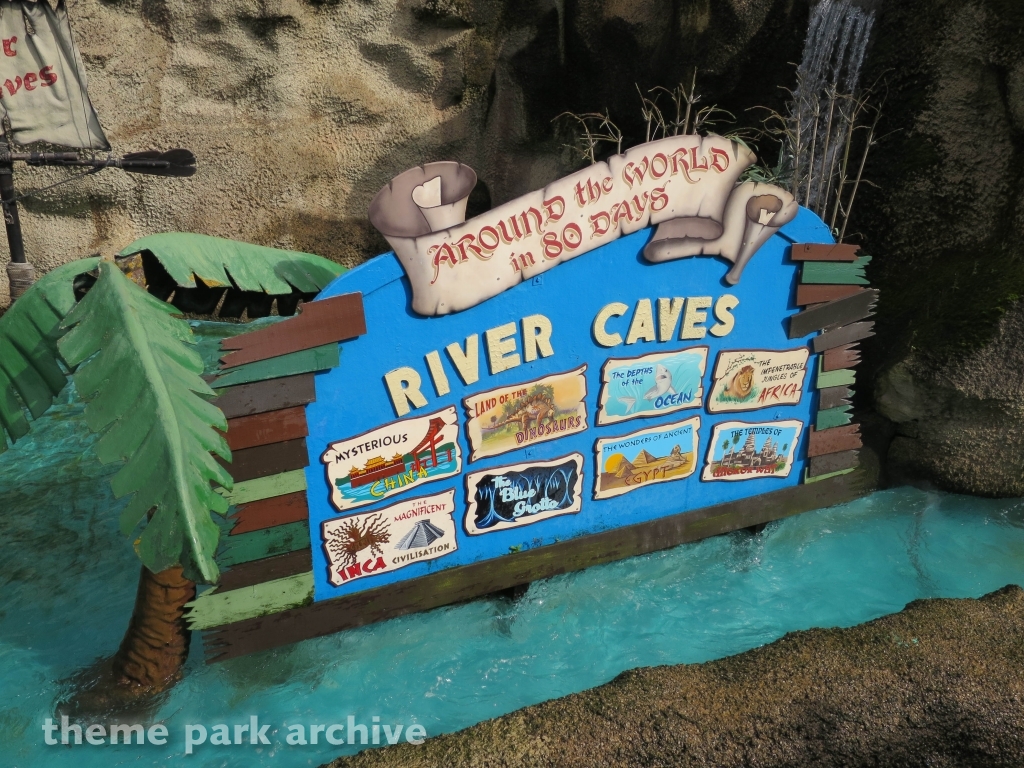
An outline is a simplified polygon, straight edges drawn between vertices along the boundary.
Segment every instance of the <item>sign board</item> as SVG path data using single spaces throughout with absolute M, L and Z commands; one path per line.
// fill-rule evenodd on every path
M 316 601 L 328 599 L 599 532 L 751 497 L 801 483 L 807 461 L 806 440 L 816 406 L 811 392 L 817 360 L 805 339 L 787 337 L 800 270 L 786 250 L 791 242 L 832 242 L 823 222 L 773 186 L 737 184 L 746 151 L 722 138 L 688 136 L 643 145 L 469 221 L 460 221 L 475 174 L 457 163 L 431 163 L 396 178 L 376 199 L 370 215 L 397 249 L 340 276 L 320 298 L 361 292 L 367 333 L 342 345 L 341 366 L 315 376 L 316 400 L 307 406 L 307 489 Z M 603 214 L 626 198 L 636 194 L 643 216 Z M 544 260 L 545 237 L 556 230 L 563 249 Z

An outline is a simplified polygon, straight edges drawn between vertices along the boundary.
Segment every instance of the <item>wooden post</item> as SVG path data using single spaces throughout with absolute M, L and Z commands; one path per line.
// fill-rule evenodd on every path
M 35 280 L 34 268 L 26 259 L 21 227 L 13 181 L 13 164 L 9 162 L 0 162 L 0 203 L 3 209 L 4 220 L 10 252 L 10 262 L 7 267 L 12 302 L 25 293 Z

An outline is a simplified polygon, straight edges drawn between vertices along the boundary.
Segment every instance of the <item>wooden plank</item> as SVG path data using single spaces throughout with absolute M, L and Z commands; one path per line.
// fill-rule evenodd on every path
M 855 467 L 859 465 L 859 450 L 850 450 L 810 458 L 807 475 L 812 478 Z
M 240 366 L 227 371 L 211 382 L 211 386 L 217 389 L 237 385 L 326 370 L 337 367 L 340 361 L 340 348 L 337 342 L 319 347 L 295 352 L 279 357 Z
M 852 467 L 823 475 L 812 477 L 808 475 L 808 472 L 805 468 L 804 479 L 804 483 L 807 484 L 827 480 L 852 473 L 858 468 Z
M 218 462 L 227 469 L 236 483 L 258 478 L 279 474 L 287 471 L 301 469 L 309 464 L 305 438 L 298 439 L 240 450 L 232 453 L 232 462 L 228 463 L 216 457 Z
M 228 591 L 304 572 L 310 571 L 312 562 L 311 550 L 306 548 L 284 554 L 238 564 L 222 572 L 219 583 L 222 591 Z
M 848 369 L 843 369 L 832 371 L 823 371 L 819 369 L 817 376 L 816 385 L 818 389 L 832 388 L 840 386 L 848 386 L 855 383 L 855 371 Z
M 865 285 L 869 283 L 865 276 L 865 267 L 871 261 L 871 256 L 861 256 L 851 263 L 806 261 L 802 263 L 801 272 L 801 282 L 805 284 L 832 284 Z
M 228 518 L 235 522 L 229 534 L 236 535 L 262 529 L 308 519 L 308 508 L 305 491 L 297 492 L 255 501 L 241 506 Z
M 873 321 L 855 323 L 832 330 L 813 338 L 811 342 L 813 351 L 818 353 L 864 339 L 874 335 L 873 329 L 874 323 Z
M 791 259 L 795 261 L 818 261 L 851 262 L 855 260 L 860 249 L 860 245 L 846 244 L 830 244 L 808 243 L 803 244 L 795 243 L 791 249 Z
M 878 290 L 869 289 L 844 298 L 837 299 L 815 307 L 807 309 L 789 318 L 789 339 L 802 338 L 815 331 L 849 325 L 873 314 L 878 297 Z
M 860 353 L 857 343 L 853 343 L 827 350 L 823 353 L 821 361 L 821 370 L 826 371 L 838 370 L 845 368 L 852 368 L 859 364 L 860 360 Z
M 860 424 L 852 424 L 821 431 L 811 427 L 808 433 L 808 450 L 807 454 L 809 458 L 849 450 L 854 450 L 863 446 L 859 432 Z
M 224 389 L 221 395 L 212 401 L 225 415 L 229 419 L 304 405 L 315 400 L 314 375 L 311 373 L 250 383 Z
M 302 438 L 308 436 L 308 431 L 304 406 L 295 407 L 239 417 L 228 420 L 227 443 L 232 452 L 239 451 L 250 448 Z
M 313 573 L 311 571 L 228 591 L 221 591 L 218 587 L 207 591 L 185 606 L 184 616 L 190 630 L 200 630 L 231 623 L 293 608 L 312 602 L 313 592 Z
M 852 418 L 850 411 L 852 407 L 850 404 L 837 407 L 825 410 L 818 411 L 816 415 L 815 425 L 817 430 L 825 430 L 849 424 Z
M 799 284 L 796 290 L 796 304 L 800 306 L 806 306 L 829 302 L 838 299 L 857 294 L 868 289 L 855 285 L 835 285 Z
M 819 410 L 825 410 L 843 405 L 849 404 L 849 399 L 853 393 L 851 389 L 847 386 L 835 386 L 837 387 L 824 388 L 819 390 L 819 401 L 818 406 Z
M 573 539 L 474 564 L 447 569 L 434 574 L 231 624 L 203 634 L 208 664 L 411 613 L 463 601 L 555 575 L 658 550 L 852 500 L 865 493 L 863 471 L 850 475 L 811 484 L 796 485 L 757 497 L 756 505 L 746 499 Z
M 309 527 L 307 521 L 303 521 L 260 530 L 235 536 L 222 537 L 215 559 L 219 567 L 224 568 L 297 550 L 310 548 Z
M 260 361 L 357 337 L 367 333 L 361 293 L 352 293 L 303 304 L 296 316 L 255 331 L 222 340 L 221 348 L 225 350 L 236 350 L 221 357 L 221 368 L 228 368 Z
M 304 468 L 247 481 L 237 481 L 233 490 L 229 492 L 219 487 L 217 491 L 227 498 L 230 504 L 237 505 L 305 490 L 307 488 Z

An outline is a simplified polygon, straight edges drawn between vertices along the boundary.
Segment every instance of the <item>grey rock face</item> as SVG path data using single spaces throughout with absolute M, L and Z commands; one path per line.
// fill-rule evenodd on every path
M 573 6 L 558 0 L 208 0 L 80 0 L 71 6 L 73 29 L 87 65 L 91 96 L 116 152 L 183 146 L 196 152 L 200 170 L 191 180 L 167 180 L 108 172 L 26 201 L 23 214 L 27 251 L 39 272 L 97 251 L 115 252 L 140 236 L 160 231 L 185 230 L 313 252 L 352 265 L 389 248 L 365 218 L 368 203 L 379 188 L 398 173 L 418 163 L 447 159 L 468 163 L 479 173 L 482 182 L 470 202 L 471 214 L 539 187 L 572 169 L 575 162 L 551 122 L 560 112 L 609 110 L 632 138 L 641 140 L 637 89 L 679 84 L 699 64 L 705 100 L 737 111 L 761 102 L 780 106 L 779 85 L 789 84 L 806 27 L 808 0 L 685 0 L 679 3 L 590 0 Z M 18 169 L 19 191 L 39 187 L 63 177 L 60 171 Z M 0 273 L 0 307 L 8 302 L 6 278 Z

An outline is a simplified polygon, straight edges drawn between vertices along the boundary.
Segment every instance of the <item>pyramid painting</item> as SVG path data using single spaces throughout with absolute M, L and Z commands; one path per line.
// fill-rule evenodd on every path
M 620 495 L 644 486 L 688 477 L 694 472 L 696 465 L 696 434 L 699 427 L 699 416 L 683 422 L 649 429 L 611 440 L 598 440 L 598 482 L 595 489 L 595 498 L 606 498 Z
M 396 546 L 397 550 L 406 550 L 424 547 L 428 546 L 436 540 L 445 536 L 444 531 L 433 524 L 428 520 L 421 520 L 414 525 L 400 540 Z

